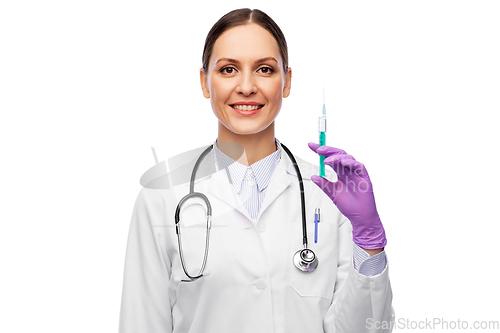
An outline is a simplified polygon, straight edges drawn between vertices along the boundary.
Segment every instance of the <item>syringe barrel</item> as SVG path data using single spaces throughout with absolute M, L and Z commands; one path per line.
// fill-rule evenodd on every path
M 318 122 L 318 126 L 319 132 L 326 132 L 326 116 L 320 116 Z

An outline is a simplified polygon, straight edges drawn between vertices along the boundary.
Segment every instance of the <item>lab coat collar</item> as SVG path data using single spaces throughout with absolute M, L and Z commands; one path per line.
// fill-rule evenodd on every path
M 270 179 L 279 160 L 281 155 L 281 144 L 278 139 L 275 138 L 275 142 L 278 150 L 249 166 L 246 166 L 235 161 L 217 148 L 217 139 L 213 145 L 214 157 L 218 169 L 228 166 L 230 175 L 230 182 L 232 182 L 237 193 L 240 194 L 243 180 L 248 169 L 252 169 L 255 179 L 259 191 L 263 191 L 269 185 Z
M 296 172 L 292 162 L 284 150 L 282 148 L 280 160 L 273 173 L 263 202 L 258 215 L 257 221 L 266 210 L 290 185 L 292 181 L 297 182 Z M 238 211 L 252 221 L 253 220 L 235 190 L 233 186 L 229 181 L 228 177 L 228 173 L 224 168 L 212 174 L 208 188 L 208 193 L 222 201 Z M 311 165 L 296 156 L 294 156 L 299 166 L 303 180 L 310 179 L 311 175 Z

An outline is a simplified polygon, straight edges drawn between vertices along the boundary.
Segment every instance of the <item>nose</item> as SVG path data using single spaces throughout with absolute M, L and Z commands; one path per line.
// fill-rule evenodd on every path
M 241 74 L 238 84 L 236 88 L 236 92 L 239 93 L 243 94 L 244 96 L 248 96 L 257 92 L 257 88 L 256 84 L 255 79 L 252 73 L 248 72 Z

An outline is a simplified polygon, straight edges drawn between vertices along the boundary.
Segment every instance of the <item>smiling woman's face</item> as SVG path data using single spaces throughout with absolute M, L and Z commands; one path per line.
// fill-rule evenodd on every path
M 207 73 L 200 73 L 201 84 L 204 96 L 211 99 L 211 106 L 216 116 L 226 129 L 235 134 L 242 135 L 256 134 L 263 131 L 273 123 L 281 108 L 283 98 L 289 96 L 291 77 L 291 68 L 285 75 L 279 48 L 275 39 L 268 31 L 256 24 L 252 23 L 244 25 L 237 26 L 225 31 L 215 42 L 210 59 Z

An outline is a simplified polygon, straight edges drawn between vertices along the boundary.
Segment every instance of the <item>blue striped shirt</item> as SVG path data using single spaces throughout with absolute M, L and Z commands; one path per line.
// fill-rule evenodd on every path
M 256 221 L 272 175 L 277 164 L 279 163 L 281 155 L 281 145 L 279 140 L 275 139 L 277 150 L 269 155 L 249 166 L 238 163 L 233 159 L 222 152 L 217 146 L 217 140 L 213 143 L 214 158 L 219 170 L 228 166 L 230 178 L 236 192 L 245 206 L 254 222 Z M 387 263 L 385 251 L 373 256 L 371 256 L 357 245 L 354 243 L 353 258 L 354 268 L 361 274 L 367 276 L 371 276 L 379 274 L 385 269 Z

